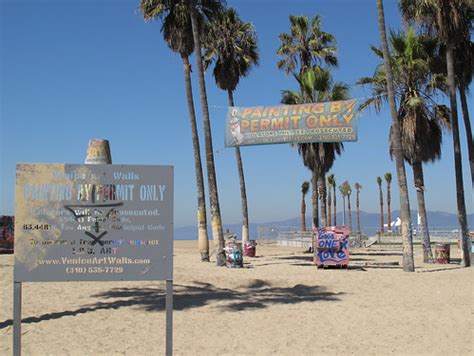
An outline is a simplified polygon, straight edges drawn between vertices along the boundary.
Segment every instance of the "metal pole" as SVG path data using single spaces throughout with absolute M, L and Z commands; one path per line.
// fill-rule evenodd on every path
M 14 281 L 13 302 L 13 356 L 21 356 L 21 317 L 22 295 L 22 283 Z
M 172 348 L 173 325 L 173 280 L 166 280 L 166 356 L 171 356 L 173 347 Z

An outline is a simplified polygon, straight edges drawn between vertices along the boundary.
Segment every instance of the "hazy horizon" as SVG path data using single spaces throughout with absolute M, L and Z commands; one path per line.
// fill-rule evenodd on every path
M 251 224 L 265 224 L 283 222 L 291 220 L 300 220 L 302 215 L 294 214 L 294 216 L 290 216 L 286 218 L 278 220 L 258 221 L 250 221 Z M 444 211 L 432 210 L 428 210 L 426 214 L 448 214 L 457 217 L 457 214 Z M 399 216 L 400 210 L 392 210 L 391 213 L 391 218 L 392 222 L 396 220 Z M 175 228 L 181 228 L 196 227 L 196 224 L 190 223 L 192 224 L 180 225 L 175 225 Z M 228 221 L 223 225 L 240 225 L 242 221 Z M 369 212 L 361 210 L 361 216 L 364 214 L 369 214 L 379 216 L 381 212 Z M 311 224 L 311 214 L 307 213 L 306 216 L 306 221 L 308 228 Z M 343 214 L 342 210 L 337 210 L 338 220 L 338 225 L 340 221 L 342 225 L 342 220 L 339 219 L 339 215 Z M 411 208 L 412 216 L 417 214 L 417 210 Z M 469 217 L 474 218 L 474 213 L 467 213 L 469 221 Z M 352 210 L 352 213 L 354 220 L 357 214 L 355 210 Z M 386 210 L 384 214 L 384 219 L 388 218 Z M 412 220 L 412 224 L 417 226 L 417 222 Z M 355 225 L 357 221 L 353 220 L 353 225 Z M 211 226 L 209 221 L 207 225 Z M 385 225 L 388 221 L 384 221 Z M 429 224 L 433 223 L 430 220 Z M 348 214 L 347 210 L 345 214 Z M 453 224 L 448 226 L 454 226 Z

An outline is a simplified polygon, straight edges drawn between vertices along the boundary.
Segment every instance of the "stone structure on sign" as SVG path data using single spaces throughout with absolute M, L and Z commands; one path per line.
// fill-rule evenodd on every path
M 87 150 L 86 155 L 85 164 L 112 164 L 112 160 L 109 141 L 104 139 L 90 139 Z

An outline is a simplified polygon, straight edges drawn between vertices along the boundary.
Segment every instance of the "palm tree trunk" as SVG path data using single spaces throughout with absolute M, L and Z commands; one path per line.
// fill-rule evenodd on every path
M 469 112 L 467 104 L 466 96 L 466 92 L 465 88 L 461 86 L 459 89 L 464 121 L 465 126 L 467 141 L 468 153 L 470 165 L 471 177 L 471 185 L 474 189 L 474 150 L 472 132 L 470 121 Z
M 361 234 L 360 217 L 360 194 L 359 190 L 357 190 L 356 195 L 356 201 L 357 219 L 357 227 L 359 235 Z
M 318 188 L 318 178 L 316 172 L 317 171 L 312 171 L 312 178 L 311 182 L 312 188 L 312 214 L 313 226 L 313 230 L 319 227 L 319 217 Z M 311 248 L 313 253 L 315 251 L 314 238 L 314 233 L 312 239 L 312 244 Z
M 246 190 L 245 179 L 242 161 L 241 156 L 240 147 L 236 145 L 235 149 L 237 166 L 238 170 L 239 177 L 241 198 L 242 212 L 242 241 L 244 242 L 249 240 L 249 231 L 248 212 L 248 208 Z M 234 107 L 234 102 L 233 93 L 230 89 L 228 91 L 229 106 Z
M 320 226 L 325 228 L 328 224 L 327 223 L 326 195 L 326 179 L 325 172 L 320 161 L 321 157 L 325 157 L 325 148 L 323 142 L 317 145 L 318 149 L 318 153 L 316 156 L 316 168 L 318 176 L 318 191 L 320 203 Z
M 319 221 L 319 211 L 318 190 L 318 177 L 315 171 L 313 171 L 312 174 L 312 211 L 313 227 L 318 227 L 320 226 Z
M 345 196 L 346 195 L 342 194 L 343 210 L 343 214 L 342 219 L 343 217 L 343 221 L 342 223 L 344 227 L 346 224 L 346 218 L 345 201 Z
M 327 203 L 328 207 L 327 208 L 328 216 L 327 218 L 328 224 L 326 225 L 330 226 L 332 221 L 331 216 L 331 186 L 329 186 L 327 190 L 328 197 L 327 198 Z
M 391 232 L 392 228 L 391 227 L 391 189 L 390 184 L 387 184 L 387 220 L 388 232 Z
M 301 229 L 302 231 L 306 231 L 306 221 L 305 216 L 306 212 L 305 195 L 303 194 L 302 193 L 301 211 Z
M 216 245 L 216 262 L 217 266 L 225 266 L 225 259 L 223 231 L 219 204 L 217 184 L 214 161 L 211 129 L 204 75 L 202 60 L 201 49 L 195 5 L 195 0 L 189 0 L 193 38 L 195 45 L 196 60 L 197 64 L 200 92 L 201 107 L 203 115 L 203 122 L 205 138 L 206 164 L 208 179 L 208 184 L 210 200 L 211 220 L 214 242 Z
M 457 199 L 458 219 L 460 225 L 460 229 L 462 245 L 462 261 L 461 263 L 463 267 L 470 267 L 470 257 L 471 251 L 470 247 L 471 243 L 468 233 L 466 210 L 464 195 L 460 141 L 459 134 L 458 119 L 456 97 L 456 89 L 454 67 L 453 44 L 449 41 L 447 41 L 446 46 L 447 67 L 449 92 L 451 111 L 451 120 L 453 136 L 455 170 Z
M 331 210 L 330 202 L 329 204 L 327 199 L 326 201 L 326 208 L 327 226 L 331 226 L 331 213 L 330 208 Z M 331 188 L 329 187 L 327 181 L 326 183 L 326 198 L 329 199 L 330 195 L 329 195 L 331 193 L 329 193 Z M 328 194 L 329 196 L 328 198 Z
M 207 228 L 206 206 L 204 184 L 200 151 L 199 137 L 197 128 L 191 81 L 189 57 L 185 56 L 182 56 L 186 90 L 187 102 L 191 127 L 195 162 L 196 182 L 196 186 L 198 202 L 198 212 L 197 216 L 198 222 L 198 244 L 202 262 L 209 262 L 209 244 Z
M 337 226 L 337 218 L 336 201 L 337 203 L 336 194 L 336 187 L 334 183 L 333 188 L 333 202 L 334 222 L 334 226 Z
M 406 272 L 414 272 L 413 246 L 411 224 L 410 208 L 405 168 L 404 163 L 404 158 L 402 154 L 401 145 L 400 125 L 398 119 L 394 91 L 393 77 L 389 57 L 389 51 L 386 37 L 384 13 L 382 0 L 376 0 L 377 4 L 378 19 L 379 31 L 382 45 L 384 61 L 384 67 L 387 78 L 388 93 L 389 97 L 394 137 L 394 144 L 393 150 L 395 158 L 400 198 L 401 222 L 403 250 L 403 270 Z
M 348 212 L 349 228 L 351 231 L 352 233 L 352 217 L 351 208 L 350 195 L 349 193 L 347 198 L 348 202 Z
M 328 226 L 326 212 L 327 212 L 326 207 L 326 181 L 325 174 L 320 174 L 318 177 L 318 190 L 320 202 L 320 227 L 324 227 Z
M 379 194 L 380 212 L 380 232 L 383 233 L 384 233 L 384 211 L 383 206 L 384 208 L 383 201 L 383 194 L 381 186 L 379 186 Z
M 415 188 L 417 195 L 418 208 L 418 212 L 420 217 L 420 233 L 422 242 L 423 252 L 423 262 L 428 263 L 433 259 L 431 248 L 430 236 L 428 227 L 426 207 L 425 208 L 424 187 L 424 182 L 422 162 L 414 162 L 412 166 L 413 170 Z

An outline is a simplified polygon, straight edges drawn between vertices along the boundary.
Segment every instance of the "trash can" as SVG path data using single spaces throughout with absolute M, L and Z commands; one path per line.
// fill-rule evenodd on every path
M 226 243 L 225 249 L 226 261 L 226 267 L 231 268 L 242 268 L 243 266 L 242 249 L 242 244 L 234 241 L 229 241 L 227 242 Z
M 438 243 L 435 246 L 435 262 L 441 264 L 448 264 L 450 261 L 450 244 Z
M 313 228 L 313 236 L 315 243 L 314 262 L 318 267 L 335 266 L 348 266 L 349 262 L 349 236 L 351 232 L 347 227 L 343 226 L 329 226 L 331 227 Z
M 255 240 L 248 240 L 243 243 L 243 246 L 244 256 L 249 257 L 255 257 L 256 251 L 256 246 L 257 244 Z

